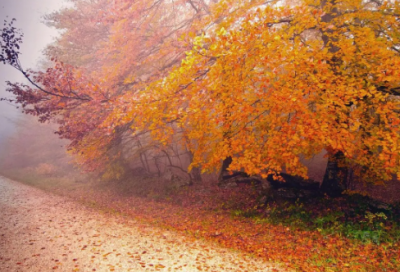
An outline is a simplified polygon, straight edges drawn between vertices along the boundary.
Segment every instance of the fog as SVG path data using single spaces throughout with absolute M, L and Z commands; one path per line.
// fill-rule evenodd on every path
M 64 0 L 6 0 L 2 2 L 0 13 L 0 18 L 2 22 L 5 20 L 9 21 L 14 17 L 16 20 L 16 27 L 21 29 L 24 35 L 21 50 L 20 61 L 24 69 L 35 68 L 43 59 L 43 49 L 56 38 L 58 34 L 56 30 L 48 27 L 42 23 L 43 16 L 57 10 L 70 4 Z M 12 147 L 14 151 L 20 152 L 23 150 L 27 150 L 28 146 L 34 146 L 32 139 L 26 139 L 24 143 L 17 143 L 24 141 L 23 135 L 29 138 L 29 131 L 31 131 L 31 137 L 45 138 L 49 141 L 57 141 L 54 135 L 47 136 L 43 134 L 37 134 L 40 132 L 50 133 L 56 129 L 56 125 L 44 130 L 43 125 L 39 125 L 35 119 L 27 117 L 14 105 L 4 101 L 0 103 L 0 158 L 2 153 L 10 152 L 10 148 L 6 150 L 5 146 Z M 24 82 L 25 80 L 21 74 L 15 69 L 9 66 L 0 65 L 0 97 L 7 97 L 12 99 L 11 95 L 5 91 L 7 87 L 5 81 L 18 82 Z M 326 160 L 322 159 L 321 156 L 317 156 L 317 165 L 309 174 L 311 178 L 321 182 L 326 164 Z M 184 165 L 175 162 L 173 163 L 185 168 L 189 165 L 187 158 L 183 158 Z M 48 146 L 52 148 L 65 146 L 66 142 L 61 142 L 58 144 Z M 28 158 L 20 154 L 18 160 L 28 160 Z M 159 166 L 157 164 L 146 168 L 157 168 L 160 172 Z M 167 165 L 167 159 L 164 158 L 164 164 Z M 28 151 L 32 152 L 36 149 L 33 148 Z M 26 167 L 30 166 L 25 162 Z M 170 159 L 174 160 L 173 155 Z M 41 159 L 39 163 L 44 161 Z M 40 140 L 38 144 L 40 147 Z
M 2 25 L 5 20 L 9 21 L 14 17 L 16 20 L 15 26 L 20 29 L 24 34 L 20 57 L 21 63 L 24 69 L 36 67 L 38 62 L 42 59 L 42 51 L 46 45 L 52 42 L 57 35 L 57 31 L 48 27 L 42 23 L 42 16 L 55 10 L 59 9 L 68 4 L 61 0 L 2 0 L 0 6 L 0 17 Z M 2 146 L 8 137 L 14 133 L 18 119 L 22 118 L 20 109 L 17 109 L 15 105 L 2 101 L 0 104 L 0 152 Z M 0 64 L 0 97 L 13 98 L 10 94 L 6 92 L 6 81 L 17 82 L 24 82 L 23 76 L 14 68 Z

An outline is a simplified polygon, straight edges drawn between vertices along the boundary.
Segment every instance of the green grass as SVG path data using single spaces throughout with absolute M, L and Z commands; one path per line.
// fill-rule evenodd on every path
M 377 210 L 370 207 L 368 198 L 355 196 L 332 199 L 314 199 L 310 201 L 283 202 L 279 203 L 272 202 L 262 209 L 253 210 L 253 211 L 237 209 L 232 211 L 230 215 L 252 218 L 255 223 L 261 224 L 265 223 L 285 226 L 294 229 L 317 231 L 324 235 L 330 235 L 334 234 L 368 243 L 380 244 L 384 242 L 387 243 L 394 243 L 400 240 L 400 212 L 397 205 L 391 205 L 388 210 Z

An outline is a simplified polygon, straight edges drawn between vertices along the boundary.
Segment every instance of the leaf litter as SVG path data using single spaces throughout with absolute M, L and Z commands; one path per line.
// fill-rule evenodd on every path
M 150 225 L 143 222 L 116 215 L 101 213 L 96 210 L 86 207 L 67 198 L 47 193 L 0 176 L 0 271 L 81 271 L 278 271 L 278 266 L 246 254 L 223 248 L 189 236 L 184 236 L 172 231 Z

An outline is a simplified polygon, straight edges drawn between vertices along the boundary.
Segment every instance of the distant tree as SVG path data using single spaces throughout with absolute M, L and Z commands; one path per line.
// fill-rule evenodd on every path
M 32 86 L 16 83 L 9 83 L 9 91 L 16 95 L 16 102 L 22 105 L 26 113 L 38 116 L 41 121 L 55 119 L 60 125 L 58 132 L 62 138 L 71 139 L 70 150 L 77 155 L 84 166 L 89 170 L 98 169 L 116 160 L 121 160 L 125 151 L 123 146 L 127 138 L 141 137 L 136 135 L 129 122 L 122 124 L 115 119 L 108 125 L 103 124 L 114 107 L 125 107 L 128 100 L 141 90 L 146 83 L 158 78 L 178 63 L 184 56 L 184 51 L 191 47 L 184 47 L 184 42 L 179 40 L 182 35 L 197 27 L 195 23 L 203 17 L 207 8 L 204 2 L 199 4 L 182 2 L 171 3 L 162 1 L 117 2 L 108 0 L 90 1 L 73 1 L 74 7 L 55 12 L 45 17 L 47 23 L 63 31 L 62 37 L 46 50 L 48 57 L 55 61 L 54 67 L 43 71 L 24 71 L 20 69 L 32 84 Z M 174 16 L 178 10 L 181 16 Z M 159 146 L 156 142 L 149 146 Z

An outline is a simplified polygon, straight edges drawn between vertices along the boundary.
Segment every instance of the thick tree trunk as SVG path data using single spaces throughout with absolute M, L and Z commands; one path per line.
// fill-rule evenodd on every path
M 202 180 L 201 171 L 199 167 L 193 167 L 191 170 L 190 174 L 193 181 L 193 182 L 198 183 L 202 182 Z M 189 150 L 187 151 L 189 156 L 190 162 L 191 164 L 193 161 L 193 153 Z
M 321 186 L 321 190 L 330 196 L 335 197 L 340 196 L 343 191 L 347 189 L 348 181 L 349 170 L 344 160 L 345 160 L 344 154 L 340 151 L 335 154 L 329 156 L 327 166 L 324 177 L 323 182 Z
M 224 178 L 228 173 L 227 169 L 231 163 L 232 161 L 232 157 L 228 157 L 224 159 L 221 167 L 218 179 L 218 183 L 221 184 L 223 182 Z
M 326 193 L 331 196 L 339 196 L 345 190 L 347 186 L 348 174 L 348 168 L 345 163 L 345 157 L 342 151 L 339 151 L 334 154 L 329 154 L 328 162 L 324 177 L 323 182 L 321 186 L 322 191 Z M 336 45 L 337 37 L 331 36 L 333 30 L 329 29 L 325 32 L 322 32 L 322 39 L 324 43 L 324 46 L 328 48 L 329 52 L 333 53 L 334 57 L 327 62 L 332 65 L 333 72 L 336 66 L 339 66 L 342 60 L 337 58 L 338 57 L 334 55 L 341 49 Z M 339 12 L 336 6 L 335 0 L 321 0 L 321 9 L 328 5 L 332 5 L 333 7 L 331 11 L 326 13 L 321 17 L 321 21 L 328 24 L 334 20 L 338 16 Z M 341 119 L 336 121 L 340 123 Z
M 202 178 L 200 168 L 198 167 L 193 167 L 190 173 L 192 176 L 193 181 L 197 183 L 198 183 L 202 182 Z

